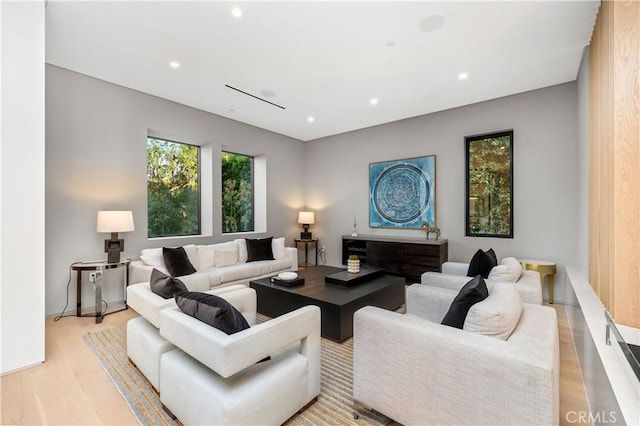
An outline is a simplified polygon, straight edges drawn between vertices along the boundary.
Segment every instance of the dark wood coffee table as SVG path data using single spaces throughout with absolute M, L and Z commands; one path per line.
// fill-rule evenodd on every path
M 391 310 L 395 310 L 405 303 L 405 281 L 403 277 L 385 275 L 348 287 L 335 284 L 325 283 L 324 276 L 339 272 L 345 269 L 326 266 L 319 266 L 298 271 L 298 275 L 305 278 L 305 285 L 293 287 L 286 287 L 271 283 L 269 277 L 256 280 L 250 282 L 250 287 L 255 289 L 257 293 L 257 311 L 271 317 L 276 317 L 307 305 L 318 305 L 321 309 L 321 330 L 322 336 L 338 342 L 345 340 L 353 335 L 353 315 L 358 309 L 369 305 Z

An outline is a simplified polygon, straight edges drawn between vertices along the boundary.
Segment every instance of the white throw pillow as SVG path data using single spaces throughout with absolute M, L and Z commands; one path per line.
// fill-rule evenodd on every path
M 214 252 L 215 248 L 214 245 L 197 245 L 198 255 L 198 260 L 200 268 L 199 270 L 206 270 L 210 269 L 214 267 Z
M 184 246 L 183 247 L 185 251 L 190 262 L 196 270 L 200 270 L 198 252 L 197 246 L 193 244 L 189 244 Z
M 522 303 L 519 294 L 515 288 L 514 284 L 500 282 L 494 284 L 489 291 L 489 296 L 484 300 L 473 305 L 469 310 L 463 326 L 464 330 L 494 337 L 503 340 L 507 340 L 517 325 L 522 312 Z
M 499 281 L 506 281 L 514 283 L 518 281 L 522 273 L 522 267 L 520 263 L 515 258 L 511 257 L 507 257 L 502 260 L 500 265 L 495 266 L 490 272 L 488 278 Z
M 238 263 L 244 263 L 247 261 L 248 255 L 246 241 L 245 239 L 237 239 L 233 241 L 237 244 L 238 248 Z
M 163 257 L 162 248 L 154 248 L 152 249 L 145 249 L 141 250 L 141 254 L 140 258 L 146 265 L 154 267 L 166 268 L 165 262 Z
M 287 257 L 286 256 L 285 243 L 285 239 L 284 237 L 280 237 L 272 240 L 272 250 L 274 259 L 278 259 Z
M 214 266 L 219 267 L 228 266 L 236 264 L 238 261 L 238 248 L 236 244 L 235 249 L 224 249 L 218 248 L 214 249 Z

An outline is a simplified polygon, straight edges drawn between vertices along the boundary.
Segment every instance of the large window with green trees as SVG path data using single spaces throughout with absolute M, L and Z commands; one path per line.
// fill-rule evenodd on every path
M 147 186 L 148 208 L 148 237 L 159 237 L 193 235 L 200 234 L 200 186 L 199 182 L 200 168 L 200 147 L 193 145 L 151 137 L 147 137 Z
M 482 135 L 465 137 L 466 149 L 466 236 L 513 238 L 513 130 Z
M 222 233 L 239 232 L 245 232 L 254 231 L 254 158 L 251 156 L 223 151 L 221 156 L 222 174 Z

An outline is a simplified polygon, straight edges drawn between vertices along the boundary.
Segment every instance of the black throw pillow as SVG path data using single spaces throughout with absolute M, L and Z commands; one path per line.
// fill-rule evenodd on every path
M 247 251 L 247 262 L 257 261 L 262 260 L 274 260 L 272 248 L 272 236 L 267 238 L 253 239 L 246 239 Z
M 488 297 L 488 291 L 484 280 L 479 274 L 463 286 L 453 301 L 442 321 L 441 324 L 457 328 L 462 329 L 469 309 L 476 303 L 481 301 Z
M 189 291 L 184 283 L 178 279 L 170 276 L 154 268 L 152 271 L 150 279 L 150 286 L 153 293 L 157 294 L 165 299 L 172 298 L 177 293 Z
M 177 305 L 182 312 L 222 331 L 228 335 L 250 328 L 249 324 L 241 313 L 232 305 L 224 299 L 218 296 L 205 293 L 195 292 L 183 292 L 175 295 L 175 300 Z
M 471 277 L 475 277 L 476 275 L 480 275 L 484 278 L 488 278 L 491 269 L 497 265 L 497 259 L 492 249 L 486 252 L 480 249 L 479 248 L 470 261 L 467 276 Z
M 183 276 L 192 274 L 196 272 L 196 270 L 190 262 L 185 250 L 184 247 L 168 248 L 170 247 L 163 247 L 163 256 L 167 269 L 172 276 Z

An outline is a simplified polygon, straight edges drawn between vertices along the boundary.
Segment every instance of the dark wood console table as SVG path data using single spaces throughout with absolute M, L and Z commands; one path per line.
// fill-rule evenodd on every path
M 442 264 L 448 260 L 448 240 L 444 239 L 437 240 L 422 238 L 364 235 L 354 236 L 342 235 L 342 263 L 346 265 L 349 255 L 357 255 L 364 264 L 386 268 L 386 273 L 405 277 L 408 284 L 419 282 L 422 273 L 429 271 L 441 272 Z

